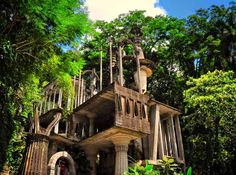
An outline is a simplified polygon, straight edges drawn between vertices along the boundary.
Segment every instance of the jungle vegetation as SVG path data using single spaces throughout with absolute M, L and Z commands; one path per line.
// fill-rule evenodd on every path
M 63 87 L 65 92 L 71 88 L 70 76 L 78 76 L 80 70 L 95 67 L 99 70 L 99 53 L 101 48 L 103 49 L 104 73 L 108 75 L 108 56 L 107 51 L 110 39 L 113 43 L 113 47 L 117 47 L 117 43 L 128 38 L 134 38 L 133 29 L 138 27 L 142 34 L 142 45 L 145 57 L 155 62 L 154 74 L 148 80 L 148 87 L 150 95 L 154 98 L 162 102 L 178 108 L 183 112 L 182 123 L 186 161 L 193 168 L 193 172 L 199 175 L 212 174 L 236 174 L 233 166 L 236 162 L 236 152 L 235 148 L 236 140 L 236 37 L 236 5 L 232 2 L 229 7 L 221 6 L 212 6 L 207 9 L 200 9 L 194 14 L 185 19 L 179 19 L 169 16 L 146 17 L 143 11 L 133 11 L 128 14 L 122 14 L 111 22 L 100 21 L 92 22 L 87 18 L 87 13 L 82 0 L 61 0 L 56 3 L 52 0 L 2 0 L 0 6 L 0 105 L 0 173 L 4 164 L 16 172 L 21 161 L 25 144 L 24 140 L 25 136 L 22 128 L 26 127 L 28 114 L 32 112 L 32 103 L 39 101 L 41 97 L 40 93 L 43 87 L 50 81 L 56 81 Z M 131 63 L 127 63 L 128 67 L 125 68 L 126 83 L 131 82 L 132 69 L 127 69 Z M 125 49 L 126 53 L 133 53 L 133 48 L 129 44 Z M 109 76 L 104 76 L 104 86 Z M 62 50 L 66 46 L 70 47 L 66 52 Z

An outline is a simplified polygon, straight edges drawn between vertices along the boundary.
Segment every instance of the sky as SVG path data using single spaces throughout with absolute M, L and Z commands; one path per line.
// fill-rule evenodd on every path
M 195 13 L 195 11 L 201 8 L 207 8 L 214 4 L 217 5 L 223 5 L 228 6 L 230 2 L 234 0 L 86 0 L 85 5 L 87 6 L 89 13 L 89 17 L 93 20 L 101 20 L 110 21 L 118 17 L 118 15 L 123 13 L 127 13 L 131 10 L 146 10 L 146 15 L 150 16 L 163 15 L 168 15 L 173 16 L 179 18 L 185 18 L 190 15 Z

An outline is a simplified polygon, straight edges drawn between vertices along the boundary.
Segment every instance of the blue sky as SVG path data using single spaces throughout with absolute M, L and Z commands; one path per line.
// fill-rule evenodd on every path
M 214 4 L 215 5 L 222 5 L 228 6 L 229 4 L 232 0 L 159 0 L 158 6 L 159 6 L 163 7 L 166 11 L 168 15 L 180 18 L 185 18 L 190 15 L 195 13 L 195 11 L 201 8 L 207 8 Z

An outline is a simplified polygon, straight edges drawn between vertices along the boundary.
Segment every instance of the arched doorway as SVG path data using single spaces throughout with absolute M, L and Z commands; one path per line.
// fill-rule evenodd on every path
M 66 174 L 72 175 L 76 175 L 75 164 L 73 159 L 66 151 L 62 151 L 54 154 L 50 159 L 48 165 L 49 175 L 68 175 Z M 65 167 L 67 167 L 66 171 L 65 172 Z M 58 166 L 60 166 L 60 169 L 58 169 Z

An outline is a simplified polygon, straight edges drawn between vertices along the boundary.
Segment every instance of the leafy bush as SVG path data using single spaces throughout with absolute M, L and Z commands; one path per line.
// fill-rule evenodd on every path
M 124 175 L 190 175 L 192 174 L 192 170 L 191 166 L 190 169 L 189 167 L 186 173 L 181 173 L 181 169 L 179 165 L 174 162 L 174 158 L 168 156 L 164 156 L 162 160 L 158 160 L 155 164 L 150 164 L 148 160 L 145 161 L 145 167 L 144 164 L 143 166 L 141 161 L 134 163 L 133 162 L 133 166 L 130 166 L 128 170 L 128 171 L 125 172 Z

